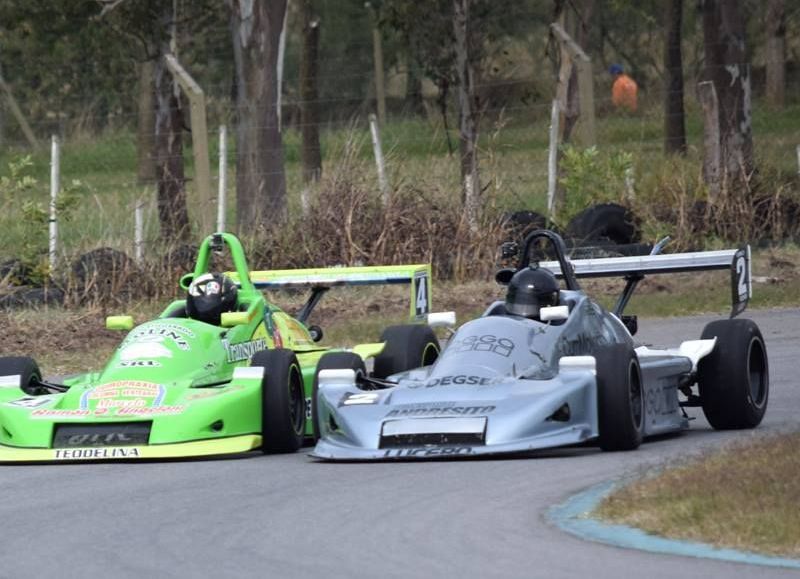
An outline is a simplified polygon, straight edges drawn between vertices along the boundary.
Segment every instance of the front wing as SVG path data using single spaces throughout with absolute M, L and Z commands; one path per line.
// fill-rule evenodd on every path
M 25 448 L 0 445 L 0 463 L 49 462 L 82 461 L 95 461 L 184 458 L 245 453 L 260 447 L 262 440 L 260 435 L 243 435 L 233 437 L 168 444 L 128 446 L 111 446 L 60 448 Z

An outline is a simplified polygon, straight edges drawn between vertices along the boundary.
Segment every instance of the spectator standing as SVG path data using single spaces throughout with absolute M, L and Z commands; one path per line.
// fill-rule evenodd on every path
M 635 81 L 629 76 L 625 74 L 621 65 L 617 64 L 613 64 L 609 69 L 610 74 L 614 77 L 612 88 L 612 102 L 616 108 L 624 108 L 631 112 L 636 112 L 637 108 L 637 101 L 638 87 Z

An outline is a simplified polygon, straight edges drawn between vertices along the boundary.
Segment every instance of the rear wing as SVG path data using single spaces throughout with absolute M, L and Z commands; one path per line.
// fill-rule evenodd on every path
M 638 256 L 571 260 L 571 264 L 575 277 L 580 278 L 623 276 L 629 282 L 630 292 L 627 286 L 615 308 L 616 313 L 621 314 L 635 286 L 631 281 L 643 279 L 644 275 L 727 269 L 731 270 L 732 304 L 731 317 L 735 317 L 744 311 L 752 294 L 751 251 L 748 245 L 738 249 Z M 540 262 L 540 267 L 549 269 L 558 277 L 563 277 L 559 261 Z
M 415 265 L 403 265 L 323 268 L 281 270 L 253 271 L 249 273 L 250 279 L 256 289 L 300 289 L 307 288 L 312 290 L 312 296 L 319 296 L 332 287 L 355 286 L 408 284 L 410 288 L 410 316 L 417 320 L 423 320 L 430 311 L 431 305 L 431 264 L 417 264 Z M 238 275 L 230 272 L 230 278 L 239 284 Z M 297 317 L 307 317 L 313 304 L 305 311 Z

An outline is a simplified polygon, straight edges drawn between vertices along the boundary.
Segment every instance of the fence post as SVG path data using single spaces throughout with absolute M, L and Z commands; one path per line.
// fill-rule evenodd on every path
M 800 145 L 797 145 L 796 149 L 798 166 L 798 175 L 800 175 Z
M 145 203 L 142 198 L 138 198 L 135 203 L 135 212 L 134 210 L 135 224 L 134 253 L 136 263 L 141 265 L 144 255 L 144 207 Z M 145 189 L 145 195 L 147 190 Z
M 547 202 L 548 216 L 552 222 L 555 215 L 555 201 L 557 182 L 557 166 L 559 126 L 559 103 L 558 99 L 554 99 L 552 104 L 550 130 L 549 134 L 548 179 Z
M 60 189 L 60 150 L 57 136 L 52 134 L 51 141 L 51 162 L 50 185 L 50 194 L 51 196 L 49 210 L 49 266 L 51 271 L 55 269 L 57 261 L 57 239 L 58 235 L 57 218 L 57 209 L 56 209 L 58 193 Z
M 369 119 L 372 141 L 378 174 L 379 184 L 382 197 L 382 202 L 385 207 L 388 203 L 388 199 L 389 189 L 386 175 L 384 158 L 383 156 L 377 119 L 375 114 L 370 114 Z
M 225 231 L 226 223 L 226 200 L 227 178 L 227 133 L 226 126 L 222 125 L 219 129 L 219 165 L 218 188 L 217 225 L 216 231 L 221 232 Z

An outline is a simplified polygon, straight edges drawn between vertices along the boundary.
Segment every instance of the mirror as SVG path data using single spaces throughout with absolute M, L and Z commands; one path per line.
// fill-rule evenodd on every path
M 569 307 L 565 305 L 563 306 L 558 306 L 544 307 L 540 308 L 539 315 L 542 322 L 566 320 L 569 316 Z
M 187 273 L 180 278 L 179 285 L 183 290 L 188 290 L 189 287 L 194 277 L 194 273 Z
M 108 316 L 106 319 L 106 328 L 110 330 L 122 330 L 127 331 L 132 329 L 134 325 L 133 317 L 129 315 L 118 315 L 116 316 Z
M 249 323 L 250 317 L 248 312 L 224 312 L 221 316 L 221 325 L 224 327 L 232 327 L 241 325 L 245 325 Z
M 496 273 L 495 278 L 496 282 L 501 285 L 508 285 L 511 279 L 516 272 L 516 269 L 505 268 L 500 270 Z
M 456 314 L 453 310 L 448 312 L 441 312 L 429 313 L 427 316 L 427 323 L 431 328 L 442 327 L 454 327 L 456 323 Z

